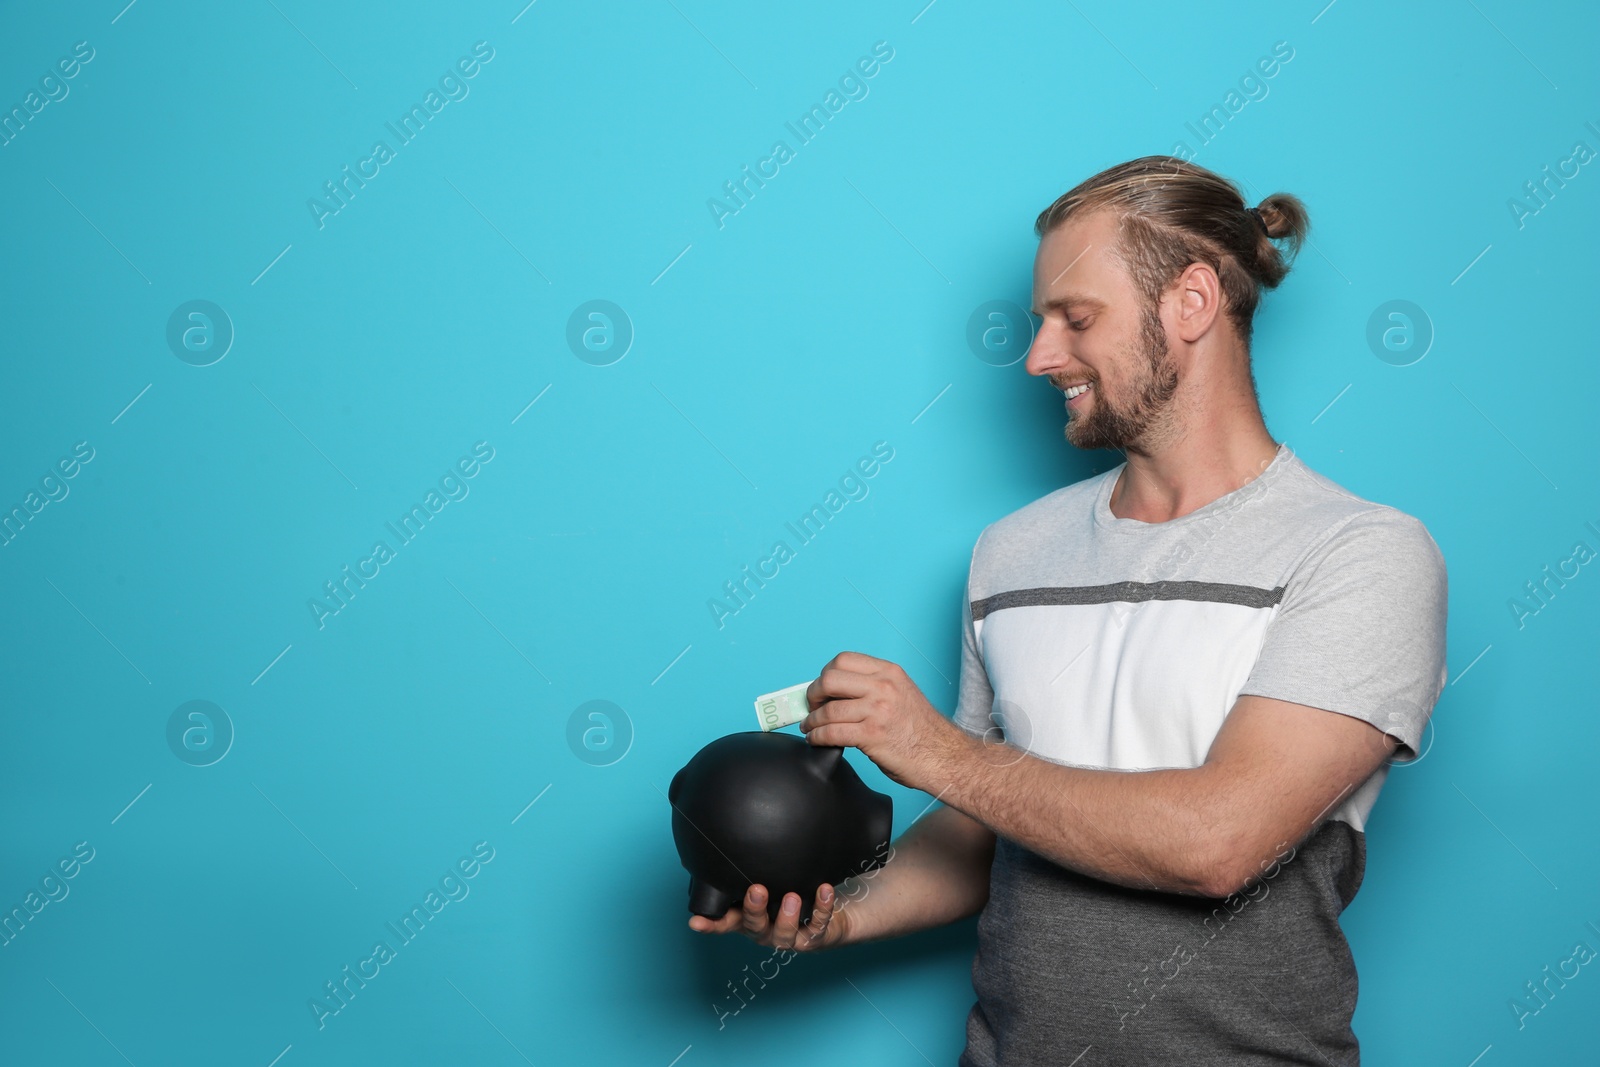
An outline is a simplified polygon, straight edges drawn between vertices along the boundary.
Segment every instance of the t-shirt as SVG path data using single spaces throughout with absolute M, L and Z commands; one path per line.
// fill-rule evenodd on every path
M 1253 693 L 1361 719 L 1399 739 L 1398 761 L 1425 752 L 1424 729 L 1445 682 L 1446 570 L 1441 553 L 1421 522 L 1395 508 L 1363 500 L 1305 466 L 1285 443 L 1263 471 L 1244 486 L 1176 519 L 1155 524 L 1113 515 L 1108 500 L 1125 464 L 1052 493 L 987 526 L 974 545 L 967 585 L 957 724 L 1051 761 L 1082 767 L 1131 770 L 1198 767 L 1238 696 Z M 971 977 L 977 1000 L 969 1015 L 962 1067 L 1130 1064 L 1355 1064 L 1360 1053 L 1351 1025 L 1357 994 L 1357 973 L 1338 920 L 1361 884 L 1365 862 L 1364 822 L 1390 770 L 1385 764 L 1328 813 L 1305 841 L 1285 843 L 1253 886 L 1224 900 L 1122 887 L 1061 867 L 1002 835 L 997 842 Z

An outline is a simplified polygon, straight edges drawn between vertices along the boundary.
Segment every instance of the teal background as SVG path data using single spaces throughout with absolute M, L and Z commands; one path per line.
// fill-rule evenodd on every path
M 95 856 L 0 953 L 0 1061 L 86 1064 L 611 1063 L 659 1064 L 952 1063 L 963 1045 L 974 923 L 794 962 L 720 1029 L 715 1007 L 767 950 L 689 932 L 663 790 L 701 744 L 752 725 L 751 697 L 807 678 L 843 648 L 899 661 L 945 713 L 953 711 L 962 584 L 973 540 L 987 522 L 1120 459 L 1066 446 L 1058 392 L 967 347 L 967 317 L 991 299 L 1028 304 L 1035 214 L 1094 170 L 1183 143 L 1251 196 L 1289 190 L 1309 205 L 1313 243 L 1256 320 L 1255 368 L 1270 431 L 1332 480 L 1423 519 L 1450 566 L 1449 677 L 1423 761 L 1394 771 L 1370 823 L 1367 881 L 1343 920 L 1362 976 L 1356 1024 L 1367 1064 L 1545 1064 L 1594 1056 L 1600 976 L 1587 967 L 1520 1029 L 1507 1002 L 1581 941 L 1600 949 L 1594 650 L 1600 580 L 1583 567 L 1519 625 L 1509 602 L 1584 543 L 1600 550 L 1592 314 L 1599 175 L 1587 164 L 1520 224 L 1508 203 L 1581 142 L 1600 150 L 1593 6 L 1290 4 L 813 4 L 777 11 L 708 1 L 321 6 L 298 0 L 217 4 L 6 5 L 0 101 L 8 111 L 80 40 L 95 56 L 0 152 L 4 221 L 0 501 L 8 512 L 80 440 L 95 456 L 1 553 L 0 905 L 10 910 L 81 840 Z M 869 487 L 720 629 L 707 605 L 879 440 L 895 450 Z M 481 840 L 495 851 L 469 888 L 320 1030 L 308 1005 Z M 320 229 L 306 205 L 479 40 L 495 51 L 467 87 Z M 323 628 L 307 605 L 480 440 L 495 458 Z M 236 334 L 224 359 L 193 367 L 167 347 L 168 316 L 195 298 L 222 306 Z M 192 767 L 167 745 L 168 718 L 191 699 L 221 706 L 235 734 L 222 760 Z M 623 359 L 596 367 L 567 345 L 568 317 L 591 299 L 622 307 L 635 335 Z M 1397 298 L 1421 307 L 1434 334 L 1425 358 L 1397 367 L 1367 346 L 1373 310 Z M 880 40 L 894 55 L 809 145 L 785 130 Z M 1203 148 L 1188 128 L 1281 40 L 1295 55 Z M 783 138 L 796 156 L 719 229 L 706 202 Z M 596 699 L 618 706 L 598 756 L 567 740 L 574 709 Z M 869 783 L 895 796 L 897 833 L 928 803 L 851 755 Z

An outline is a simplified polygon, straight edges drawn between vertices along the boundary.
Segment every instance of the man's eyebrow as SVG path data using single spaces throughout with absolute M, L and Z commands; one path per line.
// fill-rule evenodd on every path
M 1063 309 L 1070 305 L 1077 306 L 1091 311 L 1104 309 L 1107 305 L 1104 301 L 1082 294 L 1068 292 L 1059 294 L 1046 302 L 1045 307 L 1052 309 Z M 1042 315 L 1036 306 L 1030 309 L 1036 315 Z

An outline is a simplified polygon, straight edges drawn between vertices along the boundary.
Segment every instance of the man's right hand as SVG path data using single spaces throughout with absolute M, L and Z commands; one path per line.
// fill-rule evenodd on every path
M 843 909 L 837 909 L 837 895 L 833 886 L 825 883 L 818 888 L 810 921 L 802 927 L 799 923 L 800 897 L 794 891 L 785 895 L 776 921 L 770 920 L 767 912 L 768 892 L 765 886 L 756 884 L 749 886 L 741 907 L 732 907 L 719 919 L 691 916 L 688 926 L 698 932 L 712 934 L 739 932 L 764 946 L 801 952 L 816 951 L 837 946 L 845 941 L 848 933 L 848 921 Z

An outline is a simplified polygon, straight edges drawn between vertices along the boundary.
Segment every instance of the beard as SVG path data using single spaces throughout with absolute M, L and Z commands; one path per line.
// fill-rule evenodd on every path
M 1141 315 L 1140 333 L 1127 364 L 1136 368 L 1135 376 L 1124 388 L 1128 395 L 1122 403 L 1103 393 L 1101 380 L 1094 380 L 1090 410 L 1081 415 L 1070 415 L 1064 434 L 1069 443 L 1081 449 L 1116 449 L 1120 451 L 1139 446 L 1149 436 L 1151 429 L 1168 409 L 1179 384 L 1177 369 L 1171 361 L 1164 329 L 1157 312 L 1149 307 Z

